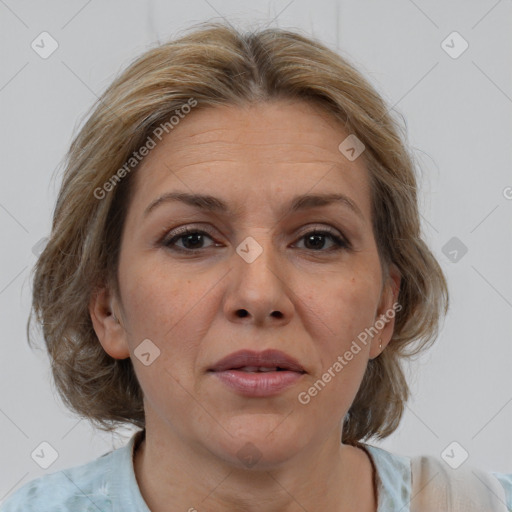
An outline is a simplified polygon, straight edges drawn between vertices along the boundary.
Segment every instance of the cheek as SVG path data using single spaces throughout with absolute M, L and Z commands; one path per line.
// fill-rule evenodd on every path
M 373 282 L 364 276 L 352 276 L 345 279 L 332 279 L 322 292 L 309 293 L 310 304 L 315 304 L 314 326 L 310 327 L 312 338 L 318 351 L 320 364 L 317 373 L 309 383 L 309 387 L 303 389 L 303 400 L 310 400 L 309 407 L 314 416 L 326 422 L 332 421 L 332 411 L 347 411 L 355 398 L 367 367 L 371 337 L 365 344 L 357 337 L 373 324 L 378 296 L 378 290 Z M 314 331 L 325 333 L 321 336 L 313 336 Z
M 177 378 L 194 368 L 195 361 L 203 331 L 210 320 L 208 306 L 215 294 L 209 293 L 216 280 L 194 279 L 172 268 L 146 264 L 131 265 L 128 272 L 122 273 L 120 267 L 120 279 L 124 279 L 123 301 L 128 322 L 127 329 L 131 351 L 134 352 L 143 340 L 149 339 L 161 350 L 158 359 L 159 365 L 167 369 Z
M 341 350 L 373 323 L 379 298 L 378 277 L 362 273 L 351 272 L 349 276 L 340 275 L 326 280 L 323 286 L 317 288 L 315 292 L 308 292 L 308 304 L 312 305 L 318 321 L 325 326 L 323 330 L 332 341 L 332 346 L 337 352 Z
M 134 331 L 147 336 L 150 332 L 160 337 L 163 333 L 170 331 L 174 326 L 179 327 L 179 320 L 186 317 L 200 297 L 201 291 L 197 286 L 179 272 L 171 268 L 156 264 L 152 260 L 137 262 L 127 262 L 124 273 L 120 274 L 120 279 L 123 284 L 123 296 L 126 312 Z M 145 328 L 148 332 L 142 332 Z

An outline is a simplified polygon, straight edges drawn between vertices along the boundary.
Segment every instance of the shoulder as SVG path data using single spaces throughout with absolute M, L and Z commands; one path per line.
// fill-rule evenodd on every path
M 418 494 L 418 504 L 430 505 L 434 504 L 438 507 L 469 512 L 484 510 L 491 512 L 509 512 L 511 508 L 511 498 L 512 488 L 511 484 L 512 475 L 507 475 L 491 472 L 477 467 L 467 462 L 460 465 L 433 456 L 418 456 L 411 459 L 412 479 L 413 491 Z
M 512 511 L 512 473 L 507 474 L 498 472 L 492 472 L 492 476 L 497 479 L 500 484 L 504 489 L 506 501 L 505 501 L 508 511 Z
M 395 506 L 404 506 L 403 510 L 420 511 L 427 510 L 460 510 L 466 512 L 481 510 L 501 512 L 512 512 L 512 474 L 489 472 L 466 463 L 454 469 L 441 458 L 428 455 L 408 457 L 394 454 L 379 447 L 364 445 L 368 450 L 375 464 L 379 482 L 379 501 Z M 385 506 L 381 510 L 388 510 Z
M 100 510 L 106 512 L 111 510 L 112 505 L 111 501 L 110 478 L 112 458 L 117 449 L 104 454 L 96 459 L 85 464 L 48 474 L 30 481 L 18 489 L 5 500 L 0 506 L 0 512 L 62 512 L 73 511 L 96 512 Z
M 363 444 L 362 446 L 367 450 L 373 462 L 376 474 L 376 482 L 378 494 L 378 512 L 390 510 L 399 510 L 408 511 L 411 498 L 411 462 L 410 458 L 392 453 L 379 447 Z

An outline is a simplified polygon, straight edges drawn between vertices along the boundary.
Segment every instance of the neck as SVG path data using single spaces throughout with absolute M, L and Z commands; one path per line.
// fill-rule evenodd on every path
M 135 475 L 142 495 L 152 512 L 168 511 L 170 507 L 177 510 L 223 512 L 227 510 L 240 510 L 246 512 L 260 512 L 262 508 L 268 512 L 303 512 L 307 510 L 336 510 L 341 512 L 356 510 L 363 512 L 376 512 L 377 502 L 373 463 L 364 450 L 328 440 L 318 449 L 304 450 L 287 461 L 274 467 L 259 470 L 237 467 L 200 450 L 189 449 L 184 443 L 172 443 L 172 449 L 150 434 L 146 437 L 140 437 L 135 447 L 134 462 Z

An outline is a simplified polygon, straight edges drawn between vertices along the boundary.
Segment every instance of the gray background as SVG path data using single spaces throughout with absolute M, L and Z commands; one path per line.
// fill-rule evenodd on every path
M 28 349 L 25 327 L 30 305 L 30 271 L 36 259 L 32 248 L 50 232 L 51 217 L 60 181 L 60 162 L 90 106 L 118 73 L 137 55 L 156 43 L 179 35 L 189 26 L 200 21 L 225 18 L 242 29 L 258 23 L 305 30 L 348 58 L 370 79 L 391 106 L 406 118 L 409 140 L 420 167 L 422 220 L 425 236 L 448 278 L 452 305 L 438 340 L 430 352 L 409 367 L 413 395 L 398 431 L 384 442 L 374 444 L 403 455 L 428 454 L 439 456 L 454 440 L 468 452 L 471 464 L 496 471 L 512 472 L 512 386 L 510 369 L 512 360 L 512 176 L 511 169 L 512 81 L 511 71 L 512 1 L 424 1 L 288 0 L 278 1 L 192 0 L 188 2 L 143 1 L 30 1 L 0 0 L 0 67 L 1 149 L 0 226 L 2 237 L 0 268 L 0 312 L 3 335 L 0 362 L 0 428 L 1 436 L 0 499 L 37 476 L 87 462 L 113 448 L 123 445 L 132 431 L 126 428 L 113 436 L 97 432 L 67 411 L 54 393 L 46 353 Z M 36 464 L 30 454 L 45 440 L 57 450 L 59 456 L 47 470 Z M 60 47 L 44 60 L 30 46 L 43 30 L 49 32 Z M 455 30 L 470 44 L 458 58 L 450 57 L 440 44 Z M 454 236 L 469 249 L 455 262 L 446 245 Z M 461 42 L 448 43 L 458 50 Z

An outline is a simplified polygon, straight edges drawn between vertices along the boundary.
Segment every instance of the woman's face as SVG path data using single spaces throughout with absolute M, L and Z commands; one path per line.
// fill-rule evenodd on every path
M 114 357 L 131 357 L 144 395 L 147 427 L 159 432 L 161 439 L 172 439 L 235 464 L 245 464 L 248 456 L 270 466 L 332 438 L 339 444 L 342 420 L 357 394 L 369 358 L 379 355 L 379 336 L 384 348 L 392 334 L 393 320 L 363 344 L 358 337 L 391 309 L 394 299 L 391 288 L 385 287 L 372 228 L 369 180 L 363 157 L 349 161 L 337 147 L 349 135 L 326 114 L 301 101 L 281 101 L 242 108 L 225 106 L 193 111 L 150 152 L 138 170 L 123 232 L 118 273 L 121 303 L 113 298 L 111 304 L 122 325 L 111 323 L 99 336 L 104 349 Z M 262 358 L 252 365 L 242 358 L 228 362 L 223 372 L 217 362 L 244 349 L 256 356 L 266 350 L 278 350 L 295 360 L 302 369 L 288 367 L 286 361 Z M 158 197 L 170 193 L 212 197 L 200 200 L 166 199 L 146 212 Z M 298 196 L 344 195 L 347 200 L 304 200 L 291 209 Z M 355 340 L 360 349 L 349 361 L 344 356 Z M 265 365 L 268 369 L 281 365 L 285 371 L 254 372 Z M 186 227 L 192 234 L 179 233 Z

